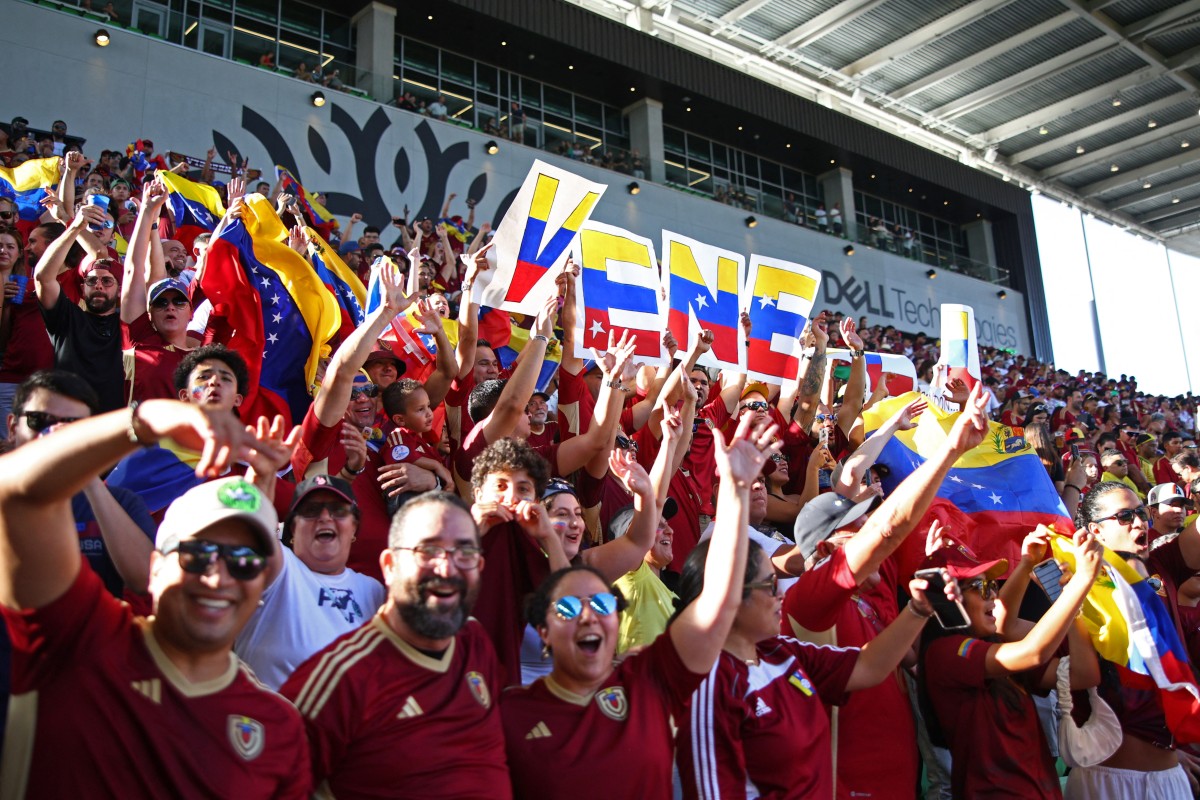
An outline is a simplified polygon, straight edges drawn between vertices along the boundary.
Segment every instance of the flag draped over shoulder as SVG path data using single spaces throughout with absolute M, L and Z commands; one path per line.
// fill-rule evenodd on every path
M 281 191 L 291 194 L 296 198 L 296 202 L 309 218 L 312 224 L 324 237 L 328 237 L 335 226 L 334 215 L 318 202 L 316 194 L 306 189 L 290 171 L 280 165 L 276 165 L 277 180 Z
M 39 203 L 45 196 L 44 189 L 57 187 L 60 179 L 61 165 L 61 158 L 56 156 L 51 158 L 31 159 L 13 168 L 0 167 L 0 196 L 12 200 L 17 208 L 20 220 L 35 221 L 40 218 L 45 209 Z
M 225 226 L 211 241 L 201 287 L 210 301 L 229 304 L 233 336 L 225 344 L 246 358 L 252 380 L 240 412 L 243 420 L 252 421 L 261 415 L 283 414 L 287 419 L 298 423 L 307 411 L 323 346 L 339 331 L 342 317 L 336 301 L 309 263 L 285 243 L 286 231 L 268 200 L 257 193 L 246 196 L 246 214 Z
M 1102 569 L 1084 601 L 1082 617 L 1092 642 L 1100 656 L 1116 665 L 1122 682 L 1134 688 L 1158 689 L 1168 726 L 1178 741 L 1185 743 L 1200 742 L 1200 694 L 1188 663 L 1187 653 L 1164 603 L 1149 584 L 1117 554 L 1105 547 Z M 1066 537 L 1054 536 L 1050 542 L 1056 559 L 1075 565 L 1074 551 Z
M 1069 516 L 1036 452 L 1024 439 L 1023 430 L 991 422 L 983 442 L 956 462 L 937 491 L 937 496 L 963 514 L 975 526 L 968 537 L 960 530 L 951 530 L 952 537 L 963 541 L 982 558 L 1007 558 L 1010 564 L 1016 564 L 1020 557 L 1020 546 L 1025 536 L 1039 524 L 1052 525 L 1060 534 L 1075 530 Z M 897 433 L 885 445 L 877 461 L 887 466 L 891 473 L 882 482 L 888 494 L 941 447 L 960 412 L 947 412 L 930 404 L 914 429 Z M 922 396 L 912 392 L 880 402 L 863 413 L 868 435 L 876 430 L 901 408 Z
M 312 228 L 306 228 L 310 239 L 308 251 L 309 259 L 322 282 L 330 292 L 339 306 L 342 320 L 339 338 L 343 339 L 365 320 L 366 290 L 356 273 L 348 267 L 336 252 L 320 234 Z
M 201 233 L 213 231 L 225 211 L 217 190 L 208 185 L 192 181 L 169 171 L 160 171 L 158 174 L 168 191 L 167 200 L 172 216 L 176 237 L 190 252 L 196 237 Z

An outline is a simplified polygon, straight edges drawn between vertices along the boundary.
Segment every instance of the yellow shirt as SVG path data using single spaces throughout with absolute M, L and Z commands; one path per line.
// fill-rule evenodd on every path
M 621 614 L 617 652 L 622 653 L 633 647 L 647 645 L 666 631 L 668 621 L 673 613 L 675 597 L 644 560 L 639 567 L 618 579 L 615 584 L 627 602 L 627 607 Z
M 1102 475 L 1101 480 L 1105 482 L 1111 481 L 1123 483 L 1136 493 L 1140 499 L 1145 500 L 1145 494 L 1140 491 L 1136 485 L 1130 478 L 1126 477 L 1119 478 L 1111 473 L 1105 471 Z

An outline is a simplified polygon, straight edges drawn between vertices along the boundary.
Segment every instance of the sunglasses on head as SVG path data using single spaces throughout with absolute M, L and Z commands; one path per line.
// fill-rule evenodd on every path
M 351 399 L 355 399 L 361 395 L 365 395 L 369 398 L 373 399 L 379 395 L 379 387 L 375 384 L 364 384 L 352 388 L 351 395 Z
M 585 602 L 598 616 L 610 616 L 618 610 L 618 604 L 616 596 L 609 592 L 602 592 L 586 597 L 582 597 L 569 595 L 559 598 L 554 605 L 555 614 L 560 620 L 567 621 L 577 618 L 583 611 Z
M 189 306 L 190 302 L 186 298 L 179 296 L 174 297 L 160 297 L 156 299 L 150 304 L 152 309 L 163 310 L 171 306 L 178 308 L 183 308 Z
M 186 572 L 197 575 L 204 575 L 215 569 L 218 558 L 223 560 L 231 578 L 241 581 L 248 581 L 257 578 L 267 567 L 267 558 L 250 547 L 239 545 L 229 545 L 194 539 L 179 541 L 176 548 L 163 553 L 167 555 L 178 550 L 180 567 Z
M 742 410 L 759 411 L 766 411 L 769 406 L 765 401 L 750 401 L 742 405 Z
M 77 421 L 82 418 L 76 417 L 59 417 L 55 415 L 40 411 L 24 411 L 19 416 L 25 417 L 28 428 L 39 433 L 55 425 L 70 423 Z
M 1145 506 L 1139 506 L 1134 509 L 1122 509 L 1115 513 L 1095 520 L 1098 523 L 1109 520 L 1116 520 L 1120 525 L 1128 527 L 1133 523 L 1135 517 L 1145 522 L 1149 520 L 1149 513 Z

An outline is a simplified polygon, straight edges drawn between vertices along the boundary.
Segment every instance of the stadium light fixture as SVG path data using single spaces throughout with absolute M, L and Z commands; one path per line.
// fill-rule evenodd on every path
M 319 108 L 325 105 L 326 101 L 325 95 L 320 91 L 315 91 L 311 96 L 311 101 L 312 105 Z
M 997 292 L 997 297 L 1001 300 L 1005 300 L 1008 296 L 1006 290 L 1001 290 Z
M 934 269 L 929 269 L 926 273 L 927 278 L 931 280 L 935 279 L 937 276 L 937 271 Z
M 640 187 L 639 183 L 635 181 L 636 182 L 630 182 L 627 186 L 628 193 L 631 195 L 636 195 L 640 193 Z
M 499 146 L 495 140 L 490 140 L 484 145 L 485 152 L 489 155 L 495 155 L 499 150 Z
M 745 218 L 745 225 L 749 228 L 755 228 L 758 223 L 757 219 L 753 216 L 749 216 Z
M 843 247 L 843 251 L 844 255 L 849 256 L 854 255 L 855 251 L 853 244 L 848 244 Z
M 109 45 L 111 41 L 110 35 L 106 29 L 99 29 L 94 35 L 94 40 L 97 46 L 101 47 L 105 47 Z

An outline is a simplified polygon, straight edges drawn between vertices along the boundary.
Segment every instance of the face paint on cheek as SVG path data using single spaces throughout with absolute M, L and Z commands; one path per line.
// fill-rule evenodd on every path
M 202 386 L 192 387 L 191 394 L 194 399 L 199 400 L 203 396 L 204 390 Z

